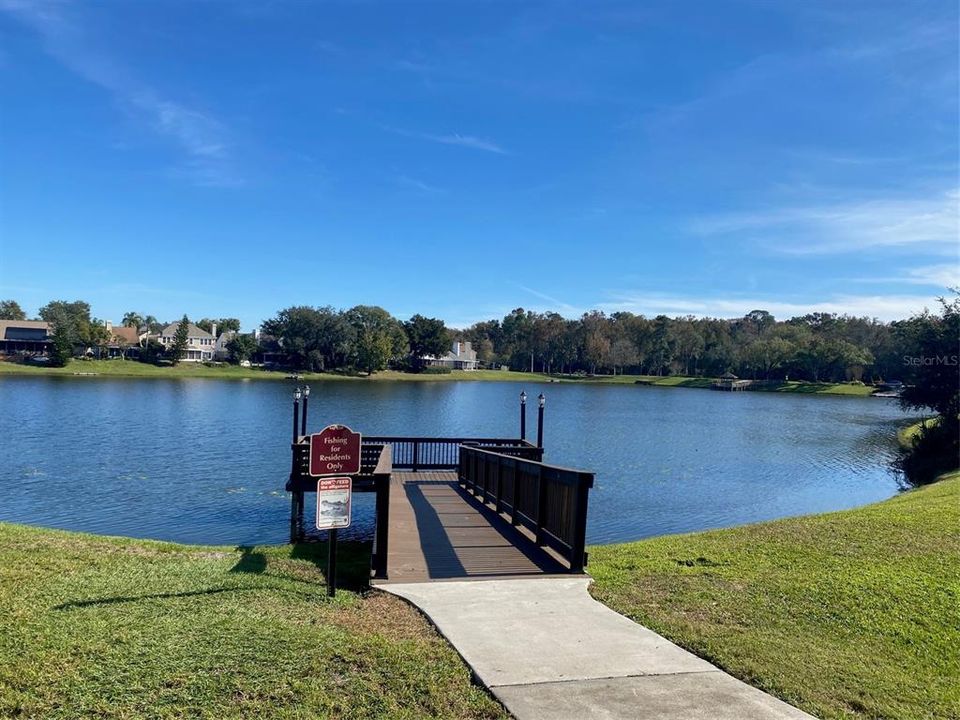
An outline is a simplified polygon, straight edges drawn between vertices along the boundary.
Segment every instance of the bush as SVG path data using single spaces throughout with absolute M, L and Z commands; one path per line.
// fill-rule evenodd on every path
M 904 473 L 909 484 L 915 486 L 929 483 L 945 472 L 956 469 L 960 463 L 960 442 L 957 423 L 939 422 L 941 423 L 928 423 L 914 436 L 913 447 L 895 461 L 896 467 Z
M 422 373 L 425 374 L 438 375 L 449 374 L 452 372 L 451 368 L 435 366 L 431 366 L 423 368 Z

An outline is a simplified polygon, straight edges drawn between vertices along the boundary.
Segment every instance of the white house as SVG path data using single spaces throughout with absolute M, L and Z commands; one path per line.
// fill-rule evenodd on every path
M 476 370 L 478 366 L 477 355 L 476 351 L 472 349 L 470 342 L 464 341 L 454 341 L 452 345 L 451 351 L 438 358 L 428 358 L 428 365 L 438 367 L 447 367 L 452 369 L 465 370 Z
M 203 330 L 192 323 L 188 324 L 188 339 L 186 353 L 182 360 L 188 362 L 205 362 L 213 360 L 216 340 L 214 335 Z M 169 348 L 173 345 L 179 322 L 166 325 L 156 338 L 164 347 Z M 212 330 L 216 331 L 215 325 Z
M 220 334 L 215 343 L 214 350 L 214 358 L 219 361 L 224 361 L 229 359 L 229 352 L 226 346 L 239 334 L 235 331 L 230 330 Z

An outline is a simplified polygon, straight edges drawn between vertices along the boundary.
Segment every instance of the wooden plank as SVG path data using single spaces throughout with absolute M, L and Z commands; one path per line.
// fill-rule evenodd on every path
M 554 558 L 535 546 L 508 522 L 465 492 L 458 486 L 456 473 L 448 471 L 394 472 L 390 496 L 388 568 L 388 582 L 420 582 L 436 580 L 503 578 L 565 573 L 565 568 Z

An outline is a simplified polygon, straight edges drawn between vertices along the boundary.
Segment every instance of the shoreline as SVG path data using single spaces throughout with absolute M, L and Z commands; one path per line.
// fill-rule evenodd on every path
M 592 385 L 634 385 L 646 387 L 669 387 L 710 389 L 715 378 L 678 376 L 606 375 L 577 377 L 497 370 L 455 371 L 441 374 L 425 373 L 410 373 L 390 370 L 378 372 L 371 376 L 348 375 L 333 373 L 300 373 L 294 379 L 289 372 L 226 365 L 217 367 L 186 363 L 171 367 L 161 367 L 130 360 L 72 360 L 66 367 L 60 368 L 30 366 L 9 362 L 0 362 L 0 377 L 57 377 L 137 379 L 200 379 L 317 382 L 351 381 L 359 382 L 516 382 Z M 765 383 L 747 391 L 841 396 L 870 397 L 874 391 L 873 386 L 850 383 L 822 383 L 791 381 L 759 381 Z
M 35 678 L 14 694 L 0 692 L 0 713 L 49 714 L 108 694 L 116 705 L 133 714 L 145 702 L 164 702 L 167 707 L 217 714 L 282 714 L 294 706 L 321 713 L 333 704 L 351 702 L 370 715 L 396 712 L 460 718 L 506 718 L 491 696 L 470 682 L 469 671 L 451 645 L 413 609 L 382 592 L 366 593 L 367 545 L 345 543 L 342 571 L 354 579 L 332 601 L 325 597 L 324 544 L 262 546 L 193 545 L 66 531 L 0 521 L 0 570 L 7 570 L 5 614 L 0 627 L 17 640 L 18 653 L 0 651 L 8 666 Z M 958 542 L 950 531 L 957 519 L 960 470 L 932 484 L 859 508 L 590 548 L 591 596 L 745 681 L 822 718 L 849 712 L 851 717 L 894 716 L 919 719 L 932 706 L 941 713 L 951 708 L 951 638 L 957 611 L 941 583 L 958 571 L 956 557 L 943 551 Z M 331 668 L 315 662 L 318 657 L 336 656 L 336 682 L 328 682 Z M 108 653 L 102 645 L 103 626 L 117 639 Z M 282 692 L 263 695 L 263 679 Z M 236 670 L 222 683 L 224 661 Z M 62 661 L 80 669 L 61 673 Z M 433 670 L 444 668 L 439 682 Z

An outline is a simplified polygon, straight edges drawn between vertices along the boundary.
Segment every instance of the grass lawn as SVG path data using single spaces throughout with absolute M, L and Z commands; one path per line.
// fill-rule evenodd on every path
M 596 598 L 742 679 L 822 718 L 960 718 L 960 474 L 957 470 L 936 483 L 863 508 L 707 532 L 657 538 L 629 544 L 591 548 L 589 570 L 596 580 L 591 591 Z
M 376 373 L 369 377 L 332 373 L 301 373 L 303 381 L 403 381 L 426 382 L 463 381 L 501 381 L 526 383 L 551 382 L 589 384 L 619 384 L 667 387 L 710 388 L 713 382 L 711 378 L 672 376 L 612 375 L 575 376 L 493 370 L 457 371 L 441 374 L 408 373 L 389 370 Z M 0 362 L 0 375 L 41 376 L 75 376 L 79 373 L 110 377 L 153 378 L 191 378 L 284 380 L 291 373 L 228 365 L 209 367 L 196 363 L 182 363 L 173 367 L 167 366 L 161 367 L 130 360 L 71 360 L 67 367 L 59 368 L 30 366 L 11 362 Z M 874 389 L 869 386 L 838 383 L 781 382 L 762 387 L 763 391 L 868 396 Z
M 189 546 L 53 531 L 0 523 L 0 717 L 45 718 L 505 718 L 502 708 L 481 689 L 471 684 L 469 672 L 456 653 L 413 608 L 386 594 L 339 591 L 334 602 L 326 598 L 320 559 L 326 556 L 324 546 L 234 548 Z M 347 568 L 363 566 L 358 549 L 345 545 Z
M 910 450 L 913 446 L 913 441 L 919 434 L 924 424 L 931 426 L 939 424 L 941 418 L 934 418 L 932 419 L 920 420 L 898 431 L 897 435 L 898 443 L 903 450 Z

